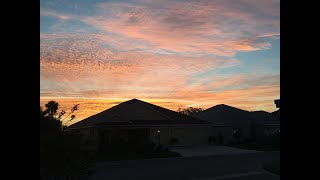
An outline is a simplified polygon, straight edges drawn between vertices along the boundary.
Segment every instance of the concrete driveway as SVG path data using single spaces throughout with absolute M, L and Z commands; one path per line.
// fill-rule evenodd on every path
M 261 151 L 249 150 L 234 148 L 233 147 L 221 146 L 209 145 L 211 146 L 205 146 L 179 147 L 172 147 L 168 149 L 171 151 L 176 152 L 180 154 L 184 157 L 207 156 L 218 155 L 225 155 L 240 154 L 257 153 L 261 153 Z
M 126 180 L 130 179 L 149 180 L 218 180 L 280 180 L 280 176 L 274 175 L 267 172 L 262 169 L 262 165 L 273 161 L 280 159 L 280 152 L 260 152 L 262 153 L 236 154 L 212 156 L 184 157 L 168 158 L 159 159 L 137 160 L 119 161 L 98 163 L 97 166 L 96 171 L 90 178 L 90 180 L 99 180 L 103 179 L 112 180 Z

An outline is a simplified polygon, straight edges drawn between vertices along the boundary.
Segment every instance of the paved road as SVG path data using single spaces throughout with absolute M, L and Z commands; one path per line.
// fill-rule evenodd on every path
M 279 180 L 281 177 L 265 172 L 261 167 L 262 164 L 276 160 L 280 158 L 280 152 L 260 152 L 258 153 L 210 156 L 188 157 L 172 158 L 158 159 L 140 160 L 118 161 L 102 163 L 98 164 L 96 172 L 91 178 L 91 180 L 105 179 L 112 180 L 129 180 L 133 179 L 146 180 L 217 180 L 223 179 L 228 180 Z

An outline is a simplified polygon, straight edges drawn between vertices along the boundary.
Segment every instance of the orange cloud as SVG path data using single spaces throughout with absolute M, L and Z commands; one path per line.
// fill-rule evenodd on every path
M 68 92 L 71 96 L 97 96 L 101 97 L 103 93 L 108 94 L 113 94 L 124 95 L 129 92 L 134 92 L 139 95 L 144 94 L 152 96 L 156 93 L 161 93 L 159 89 L 165 92 L 172 91 L 177 88 L 183 88 L 188 80 L 196 73 L 204 72 L 208 70 L 230 67 L 240 63 L 235 59 L 221 59 L 208 56 L 192 57 L 186 57 L 178 55 L 155 54 L 142 51 L 119 52 L 115 52 L 103 47 L 98 41 L 87 41 L 87 38 L 74 40 L 68 36 L 61 42 L 57 39 L 54 40 L 54 45 L 51 44 L 50 39 L 41 43 L 41 47 L 40 78 L 42 87 L 51 86 L 51 90 L 42 89 L 43 96 L 51 96 L 55 92 L 56 96 L 65 96 L 64 92 Z M 64 91 L 57 91 L 62 88 Z M 80 94 L 76 92 L 82 91 Z

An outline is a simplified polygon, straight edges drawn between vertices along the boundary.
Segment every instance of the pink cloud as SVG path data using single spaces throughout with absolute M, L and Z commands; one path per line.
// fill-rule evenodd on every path
M 110 33 L 114 33 L 127 39 L 143 41 L 151 45 L 150 49 L 165 49 L 176 52 L 209 53 L 222 56 L 233 56 L 238 51 L 254 51 L 262 49 L 269 48 L 270 44 L 258 42 L 256 40 L 266 34 L 277 34 L 279 31 L 279 19 L 272 18 L 274 13 L 280 8 L 276 6 L 278 1 L 274 1 L 266 3 L 239 1 L 233 5 L 228 1 L 199 1 L 183 2 L 169 1 L 157 6 L 151 6 L 147 3 L 140 3 L 142 5 L 118 3 L 104 3 L 96 6 L 102 16 L 90 17 L 83 18 L 84 22 Z M 251 11 L 242 8 L 244 4 L 251 4 L 255 9 Z M 259 11 L 264 12 L 271 9 L 271 13 L 260 16 L 255 12 Z M 104 11 L 108 13 L 105 17 Z

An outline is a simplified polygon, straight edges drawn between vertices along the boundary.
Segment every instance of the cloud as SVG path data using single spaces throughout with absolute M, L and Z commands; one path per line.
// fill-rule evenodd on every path
M 68 13 L 61 8 L 51 9 L 53 3 L 41 8 L 41 16 L 48 16 L 60 19 L 49 23 L 51 31 L 40 33 L 40 89 L 41 97 L 59 99 L 68 106 L 72 103 L 79 101 L 85 105 L 81 117 L 85 117 L 91 114 L 105 109 L 124 99 L 137 98 L 145 99 L 175 110 L 180 107 L 192 106 L 209 107 L 219 103 L 223 103 L 250 110 L 261 108 L 269 111 L 274 110 L 273 99 L 278 97 L 280 92 L 279 73 L 269 74 L 247 70 L 243 70 L 236 75 L 225 75 L 219 74 L 219 70 L 242 65 L 235 55 L 240 52 L 249 52 L 263 50 L 272 48 L 269 39 L 280 39 L 279 6 L 279 0 L 262 1 L 242 0 L 223 0 L 213 1 L 209 0 L 195 1 L 159 1 L 139 0 L 134 2 L 118 2 L 113 1 L 96 4 L 88 7 L 80 2 L 76 4 L 68 4 L 68 8 L 76 9 Z M 211 74 L 215 75 L 199 76 L 199 74 Z M 58 7 L 64 7 L 63 3 Z
M 64 20 L 62 21 L 73 19 L 76 17 L 70 15 L 59 13 L 59 12 L 48 9 L 40 9 L 40 16 L 49 16 L 57 18 L 60 20 Z
M 105 2 L 94 5 L 95 9 L 95 13 L 90 15 L 78 13 L 74 14 L 61 13 L 47 8 L 42 8 L 41 15 L 52 16 L 56 17 L 62 20 L 75 20 L 91 26 L 98 31 L 104 32 L 99 34 L 100 37 L 108 40 L 108 44 L 125 50 L 128 47 L 141 48 L 147 51 L 156 52 L 162 49 L 176 53 L 203 54 L 212 54 L 220 56 L 234 56 L 237 52 L 248 51 L 254 51 L 271 48 L 269 42 L 261 42 L 261 38 L 269 38 L 278 37 L 280 29 L 279 13 L 280 11 L 279 0 L 265 1 L 245 1 L 247 0 L 229 1 L 166 1 L 162 3 L 155 1 L 146 1 L 144 0 L 133 3 L 127 2 Z M 66 24 L 60 22 L 57 27 L 66 27 Z
M 277 1 L 271 1 L 267 3 L 262 3 L 243 1 L 168 1 L 165 3 L 156 5 L 148 3 L 133 4 L 127 3 L 116 3 L 110 2 L 97 5 L 98 15 L 84 18 L 82 21 L 108 33 L 113 33 L 131 40 L 141 41 L 151 46 L 145 50 L 164 49 L 178 53 L 184 53 L 188 52 L 197 53 L 207 53 L 222 56 L 234 56 L 237 51 L 253 51 L 270 48 L 270 44 L 266 42 L 259 42 L 259 39 L 267 34 L 269 35 L 279 33 L 280 28 L 279 19 L 277 16 L 278 10 Z M 253 7 L 249 10 L 247 7 Z
M 109 95 L 127 96 L 126 94 L 134 94 L 138 96 L 152 97 L 170 92 L 177 88 L 183 88 L 188 80 L 196 73 L 199 73 L 214 69 L 225 68 L 236 65 L 240 62 L 235 59 L 221 59 L 209 56 L 191 57 L 186 57 L 178 55 L 157 54 L 141 51 L 119 52 L 113 51 L 103 46 L 103 43 L 99 43 L 99 39 L 94 40 L 89 37 L 80 36 L 62 35 L 53 37 L 46 35 L 42 35 L 40 58 L 40 73 L 41 91 L 43 96 L 56 96 L 97 97 L 103 97 Z

